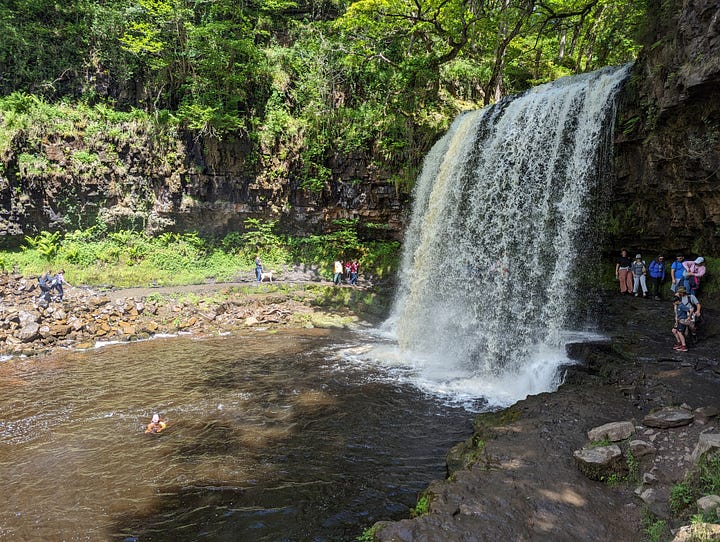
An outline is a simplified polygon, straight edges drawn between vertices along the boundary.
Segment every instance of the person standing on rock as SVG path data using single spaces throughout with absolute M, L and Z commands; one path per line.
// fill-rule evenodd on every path
M 343 264 L 341 260 L 337 259 L 334 263 L 334 273 L 333 282 L 336 286 L 341 284 L 344 268 Z
M 678 287 L 682 285 L 684 270 L 683 261 L 685 257 L 681 254 L 677 254 L 676 259 L 671 265 L 671 291 L 676 292 Z
M 61 269 L 56 276 L 53 282 L 52 287 L 57 290 L 58 294 L 56 301 L 62 301 L 64 294 L 63 285 L 72 286 L 64 280 L 64 276 L 65 270 Z
M 680 299 L 681 305 L 685 306 L 688 311 L 692 310 L 692 317 L 689 318 L 688 325 L 688 330 L 694 342 L 697 342 L 697 326 L 700 322 L 702 317 L 702 305 L 696 296 L 686 291 L 684 285 L 677 288 L 676 296 Z
M 260 256 L 257 256 L 255 260 L 255 268 L 256 280 L 259 284 L 261 282 L 262 278 L 263 267 L 262 262 Z
M 633 278 L 633 293 L 635 297 L 639 297 L 639 287 L 642 287 L 643 297 L 647 297 L 648 290 L 646 280 L 647 270 L 646 265 L 642 258 L 641 254 L 636 254 L 635 259 L 631 265 L 631 270 Z
M 40 301 L 50 302 L 50 293 L 53 287 L 53 282 L 55 278 L 52 274 L 52 270 L 47 270 L 47 272 L 41 275 L 38 279 L 39 286 L 41 291 L 39 298 Z
M 651 288 L 655 300 L 660 300 L 662 296 L 661 290 L 662 284 L 665 279 L 665 269 L 664 256 L 659 255 L 648 265 L 648 271 L 650 276 Z
M 627 250 L 623 248 L 616 262 L 615 273 L 616 278 L 620 281 L 620 294 L 631 294 L 633 282 L 632 281 L 632 276 L 630 268 L 632 261 L 629 257 Z
M 357 286 L 357 281 L 359 269 L 359 263 L 357 259 L 355 259 L 351 262 L 350 267 L 350 284 L 354 286 Z
M 672 329 L 676 342 L 673 348 L 678 351 L 686 352 L 688 349 L 686 344 L 685 333 L 688 327 L 688 324 L 692 315 L 693 311 L 692 307 L 683 303 L 680 295 L 675 295 L 673 298 L 674 314 L 675 323 Z

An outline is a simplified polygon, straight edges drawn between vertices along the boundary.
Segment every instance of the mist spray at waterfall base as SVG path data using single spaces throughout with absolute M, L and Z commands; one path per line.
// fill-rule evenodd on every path
M 418 387 L 460 399 L 483 398 L 489 406 L 505 406 L 532 394 L 554 390 L 561 382 L 561 368 L 569 363 L 564 344 L 591 336 L 575 316 L 580 275 L 593 265 L 593 248 L 598 241 L 590 215 L 601 196 L 609 171 L 616 96 L 629 67 L 606 69 L 536 87 L 517 97 L 510 97 L 489 108 L 461 114 L 427 156 L 415 188 L 413 212 L 405 240 L 398 291 L 392 316 L 386 324 L 386 332 L 398 343 L 376 348 L 375 356 L 404 369 Z

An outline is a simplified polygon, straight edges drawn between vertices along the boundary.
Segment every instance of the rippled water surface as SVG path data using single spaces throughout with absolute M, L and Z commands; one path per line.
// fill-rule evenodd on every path
M 223 337 L 209 339 L 173 338 L 56 355 L 48 358 L 0 362 L 0 483 L 4 502 L 0 510 L 0 538 L 11 540 L 158 540 L 336 541 L 353 540 L 376 520 L 403 518 L 429 480 L 445 476 L 444 454 L 450 446 L 470 434 L 469 414 L 462 409 L 446 406 L 395 379 L 381 368 L 356 361 L 353 353 L 367 346 L 366 337 L 350 332 L 312 331 Z M 144 435 L 144 426 L 155 411 L 170 421 L 167 429 L 160 435 Z

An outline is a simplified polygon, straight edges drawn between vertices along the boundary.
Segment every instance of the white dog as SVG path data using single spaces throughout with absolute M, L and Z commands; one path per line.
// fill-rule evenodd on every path
M 273 280 L 274 271 L 269 271 L 265 272 L 261 272 L 261 282 L 265 281 L 267 279 L 270 283 L 271 281 L 272 284 Z

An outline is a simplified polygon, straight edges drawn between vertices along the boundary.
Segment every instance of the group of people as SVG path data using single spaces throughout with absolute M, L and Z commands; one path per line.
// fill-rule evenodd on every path
M 615 276 L 619 281 L 621 294 L 640 296 L 647 297 L 651 294 L 657 300 L 662 299 L 662 286 L 667 277 L 666 266 L 663 255 L 659 255 L 647 265 L 640 254 L 636 254 L 634 261 L 630 258 L 626 249 L 622 249 L 615 265 Z M 675 292 L 679 286 L 684 286 L 687 292 L 694 294 L 699 290 L 700 282 L 706 271 L 704 257 L 699 257 L 694 260 L 686 260 L 682 254 L 677 254 L 676 259 L 670 266 L 671 291 Z
M 702 306 L 697 297 L 701 280 L 706 272 L 704 257 L 698 257 L 693 260 L 685 260 L 684 255 L 678 253 L 669 268 L 670 288 L 672 294 L 674 321 L 672 332 L 675 339 L 674 349 L 678 351 L 687 351 L 688 338 L 697 339 L 697 327 L 702 318 Z M 631 260 L 626 249 L 622 249 L 615 266 L 615 277 L 620 281 L 620 294 L 639 296 L 648 297 L 649 293 L 657 300 L 663 299 L 662 286 L 668 276 L 663 254 L 659 255 L 647 266 L 641 254 L 636 254 L 635 259 Z
M 348 261 L 344 263 L 340 259 L 334 261 L 334 270 L 333 283 L 336 285 L 340 285 L 343 280 L 356 287 L 358 278 L 359 264 L 358 259 Z
M 57 294 L 54 299 L 56 301 L 62 301 L 64 294 L 63 286 L 65 285 L 69 286 L 64 277 L 65 270 L 61 269 L 57 274 L 53 275 L 52 271 L 49 270 L 38 278 L 38 282 L 41 292 L 38 301 L 45 303 L 49 303 L 53 299 L 51 291 L 56 290 Z

